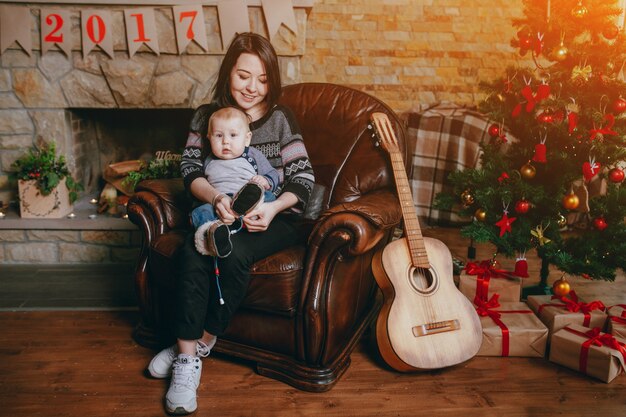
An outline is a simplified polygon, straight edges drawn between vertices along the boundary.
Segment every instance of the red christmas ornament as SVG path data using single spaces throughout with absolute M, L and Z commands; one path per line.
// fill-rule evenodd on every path
M 527 260 L 524 254 L 516 258 L 516 260 L 514 270 L 514 274 L 517 276 L 522 277 L 524 278 L 529 277 Z
M 525 53 L 528 50 L 533 46 L 533 40 L 530 36 L 526 35 L 519 35 L 519 44 L 521 51 L 521 52 Z
M 612 169 L 609 172 L 608 176 L 610 181 L 616 183 L 620 183 L 624 180 L 625 176 L 625 174 L 623 170 L 619 168 L 616 167 Z
M 494 123 L 488 128 L 488 134 L 493 138 L 499 137 L 501 132 L 500 131 L 500 126 Z
M 537 116 L 537 120 L 541 123 L 552 123 L 554 120 L 554 116 L 551 112 L 547 111 L 544 111 Z
M 515 206 L 515 211 L 520 214 L 524 214 L 528 212 L 530 208 L 530 204 L 527 200 L 523 199 L 519 201 L 518 201 Z
M 602 231 L 608 227 L 608 225 L 604 219 L 605 218 L 600 217 L 595 219 L 594 218 L 593 224 L 596 229 L 600 231 Z
M 618 26 L 613 23 L 610 23 L 606 26 L 605 26 L 602 32 L 603 35 L 606 39 L 611 40 L 615 39 L 618 35 L 619 34 L 619 30 Z
M 596 162 L 595 161 L 595 160 L 591 158 L 589 162 L 584 162 L 583 165 L 582 169 L 584 178 L 586 182 L 589 182 L 594 176 L 598 174 L 600 170 L 601 164 Z
M 578 116 L 577 112 L 569 111 L 567 115 L 568 123 L 568 133 L 571 135 L 577 127 L 578 121 Z
M 547 151 L 545 143 L 540 143 L 535 145 L 535 152 L 533 156 L 532 160 L 539 163 L 547 163 L 546 154 Z
M 621 97 L 620 97 L 613 102 L 613 109 L 615 113 L 619 114 L 625 111 L 626 111 L 626 100 L 625 100 Z
M 517 219 L 513 217 L 509 219 L 507 211 L 504 211 L 504 212 L 501 219 L 497 222 L 494 224 L 500 228 L 500 231 L 499 236 L 501 237 L 507 232 L 512 232 L 512 228 L 511 227 L 512 223 Z

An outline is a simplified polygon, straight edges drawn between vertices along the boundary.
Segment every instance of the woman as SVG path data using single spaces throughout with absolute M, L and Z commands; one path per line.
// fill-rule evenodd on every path
M 213 91 L 213 103 L 199 107 L 194 114 L 181 165 L 181 170 L 186 188 L 199 204 L 213 203 L 217 214 L 224 223 L 231 224 L 237 219 L 225 200 L 207 181 L 202 170 L 204 157 L 209 148 L 207 140 L 207 121 L 211 113 L 222 106 L 237 106 L 251 117 L 252 145 L 258 148 L 280 174 L 282 185 L 276 201 L 263 203 L 242 218 L 247 231 L 232 235 L 233 251 L 229 256 L 219 260 L 219 275 L 225 278 L 220 283 L 224 305 L 220 305 L 214 258 L 200 254 L 196 251 L 191 233 L 181 251 L 177 276 L 177 312 L 174 325 L 177 344 L 160 352 L 151 360 L 148 370 L 154 377 L 165 378 L 171 373 L 172 377 L 165 401 L 167 412 L 174 414 L 187 414 L 196 410 L 196 390 L 199 384 L 202 364 L 199 357 L 208 355 L 218 336 L 224 332 L 231 318 L 243 299 L 250 279 L 250 268 L 253 263 L 294 244 L 301 238 L 293 221 L 293 214 L 303 212 L 311 192 L 314 181 L 313 171 L 295 118 L 289 109 L 276 103 L 282 92 L 277 56 L 269 41 L 257 34 L 243 33 L 235 37 L 224 57 Z

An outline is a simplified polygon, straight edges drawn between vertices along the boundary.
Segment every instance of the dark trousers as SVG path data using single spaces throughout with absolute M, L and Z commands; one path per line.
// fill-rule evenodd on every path
M 233 247 L 232 253 L 227 257 L 218 259 L 221 291 L 225 304 L 220 305 L 216 283 L 214 258 L 198 253 L 193 242 L 193 232 L 189 235 L 179 255 L 176 280 L 177 284 L 176 309 L 174 320 L 174 331 L 177 338 L 185 340 L 193 340 L 201 338 L 204 330 L 214 335 L 222 335 L 229 323 L 231 318 L 244 299 L 250 280 L 250 268 L 257 261 L 299 242 L 302 238 L 296 225 L 289 217 L 280 215 L 275 217 L 266 231 L 250 233 L 244 230 L 231 236 Z

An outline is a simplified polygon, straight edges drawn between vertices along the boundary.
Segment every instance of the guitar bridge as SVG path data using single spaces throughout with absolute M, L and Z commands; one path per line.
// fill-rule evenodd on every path
M 437 322 L 427 323 L 412 327 L 413 336 L 417 337 L 426 336 L 434 334 L 457 330 L 460 329 L 460 325 L 459 320 L 456 319 L 452 320 L 448 320 Z

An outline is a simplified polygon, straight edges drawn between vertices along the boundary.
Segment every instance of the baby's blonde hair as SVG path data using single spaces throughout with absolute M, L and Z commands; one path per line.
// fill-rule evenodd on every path
M 208 133 L 210 134 L 212 130 L 212 125 L 214 121 L 218 119 L 222 120 L 226 120 L 241 119 L 246 127 L 246 134 L 249 130 L 250 117 L 243 111 L 235 107 L 229 106 L 220 109 L 214 112 L 210 117 L 208 123 Z

